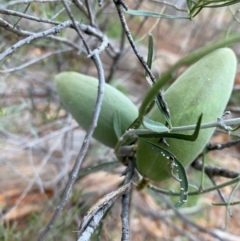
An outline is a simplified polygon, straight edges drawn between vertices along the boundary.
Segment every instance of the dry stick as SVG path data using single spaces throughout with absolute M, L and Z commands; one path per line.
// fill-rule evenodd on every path
M 30 3 L 54 3 L 58 2 L 58 3 L 61 1 L 57 0 L 17 0 L 15 1 L 11 1 L 5 4 L 2 5 L 4 6 L 2 7 L 7 8 L 11 6 L 22 4 L 25 4 L 23 5 Z
M 234 140 L 227 142 L 223 143 L 213 144 L 209 143 L 206 148 L 206 150 L 207 152 L 215 150 L 221 150 L 223 149 L 232 147 L 236 145 L 240 144 L 240 139 L 236 139 L 238 140 Z
M 207 175 L 212 177 L 215 176 L 221 176 L 227 178 L 235 178 L 239 176 L 240 174 L 239 172 L 230 171 L 230 170 L 224 168 L 213 166 L 208 165 L 204 165 L 204 171 L 206 174 Z M 198 159 L 191 164 L 191 166 L 195 169 L 201 171 L 203 167 L 203 163 Z
M 107 78 L 106 77 L 106 81 L 107 83 L 111 81 L 114 75 L 117 68 L 117 66 L 119 62 L 119 60 L 120 60 L 123 53 L 124 46 L 125 42 L 125 34 L 123 30 L 122 31 L 121 39 L 120 43 L 120 47 L 118 53 L 113 57 L 113 61 L 110 68 L 110 72 Z
M 227 203 L 227 201 L 222 193 L 220 189 L 215 190 L 217 191 L 220 198 L 224 203 Z M 214 186 L 217 186 L 217 184 L 213 177 L 208 175 L 207 174 L 208 177 L 211 181 Z
M 0 19 L 0 27 L 1 27 L 19 36 L 28 36 L 32 34 L 34 34 L 34 33 L 22 30 L 20 30 L 16 27 L 15 27 L 9 23 L 5 20 L 4 21 L 1 17 Z
M 95 50 L 91 51 L 82 34 L 78 22 L 76 22 L 73 16 L 69 7 L 65 2 L 65 0 L 62 0 L 64 6 L 70 18 L 74 28 L 77 32 L 81 40 L 82 40 L 85 47 L 87 51 L 88 55 L 87 57 L 90 58 L 96 54 L 98 55 L 102 52 L 107 48 L 109 43 L 108 38 L 104 35 L 100 33 L 97 34 L 101 40 L 102 41 L 101 45 L 97 48 Z M 95 28 L 88 26 L 87 27 L 84 32 L 88 33 L 88 30 L 92 30 L 91 33 L 94 32 L 98 32 L 91 29 L 95 29 Z
M 226 203 L 228 206 L 227 201 L 224 196 L 220 189 L 218 189 L 216 190 L 219 196 L 223 203 Z M 215 180 L 214 181 L 214 177 L 207 174 L 206 174 L 211 181 L 214 186 L 217 186 L 217 184 Z M 227 210 L 228 211 L 230 216 L 232 217 L 232 213 L 230 207 L 228 207 Z
M 0 61 L 4 59 L 6 57 L 11 54 L 17 49 L 27 44 L 36 39 L 45 38 L 43 37 L 54 39 L 55 41 L 59 41 L 73 48 L 78 50 L 79 53 L 82 50 L 72 42 L 64 38 L 56 37 L 51 34 L 55 34 L 68 27 L 72 27 L 72 21 L 66 21 L 52 28 L 42 32 L 36 33 L 20 30 L 7 22 L 4 20 L 0 18 L 0 27 L 2 27 L 7 30 L 12 32 L 19 36 L 28 36 L 28 37 L 22 40 L 21 40 L 7 49 L 2 53 L 0 55 Z M 87 34 L 92 35 L 96 37 L 102 41 L 100 47 L 92 52 L 88 51 L 91 54 L 87 57 L 90 57 L 96 53 L 99 53 L 103 51 L 108 45 L 108 41 L 107 37 L 102 34 L 101 32 L 90 26 L 81 24 L 75 22 L 75 26 L 80 29 Z
M 97 26 L 94 19 L 95 19 L 94 16 L 91 4 L 89 1 L 90 0 L 85 0 L 85 2 L 87 9 L 89 17 L 91 27 L 92 26 L 97 27 Z
M 86 134 L 82 145 L 76 161 L 71 173 L 70 178 L 67 184 L 65 189 L 60 203 L 57 207 L 50 221 L 43 231 L 42 232 L 38 239 L 38 241 L 43 241 L 48 233 L 53 227 L 64 206 L 67 204 L 69 197 L 71 191 L 74 183 L 77 177 L 83 160 L 87 152 L 89 146 L 89 142 L 92 136 L 94 130 L 97 125 L 97 123 L 102 103 L 104 91 L 104 85 L 105 81 L 104 76 L 104 70 L 103 70 L 101 61 L 98 55 L 97 54 L 92 57 L 92 59 L 96 66 L 98 73 L 99 84 L 98 91 L 97 99 L 91 124 Z
M 87 152 L 89 145 L 90 140 L 95 129 L 97 125 L 98 119 L 101 109 L 104 93 L 104 87 L 105 81 L 104 72 L 101 61 L 97 52 L 91 57 L 96 67 L 98 74 L 99 84 L 98 89 L 98 93 L 95 107 L 91 124 L 86 134 L 78 156 L 71 173 L 70 178 L 67 184 L 62 197 L 60 203 L 56 209 L 50 221 L 40 235 L 37 241 L 43 241 L 48 233 L 52 228 L 61 212 L 63 208 L 67 203 L 69 199 L 70 193 L 77 177 L 83 160 Z M 64 0 L 62 1 L 76 30 L 83 42 L 89 54 L 92 53 L 81 33 L 67 5 Z
M 32 34 L 28 37 L 22 40 L 21 40 L 7 49 L 2 53 L 0 55 L 0 61 L 1 61 L 6 57 L 10 55 L 16 50 L 21 47 L 27 44 L 28 44 L 34 40 L 44 38 L 48 36 L 49 35 L 56 34 L 60 32 L 62 30 L 66 28 L 71 26 L 72 24 L 72 22 L 70 21 L 66 21 L 54 27 L 42 32 Z
M 130 236 L 129 219 L 129 209 L 130 201 L 131 189 L 129 189 L 122 197 L 122 211 L 121 215 L 122 223 L 122 234 L 121 241 L 128 241 L 130 240 Z M 130 183 L 132 180 L 134 173 L 134 166 L 133 161 L 129 161 L 128 166 L 126 171 L 127 171 L 124 182 L 124 185 Z
M 205 173 L 210 179 L 214 177 L 215 176 L 222 176 L 228 178 L 234 178 L 238 176 L 240 174 L 237 172 L 231 171 L 227 169 L 222 168 L 213 166 L 205 165 L 204 170 Z M 229 141 L 229 142 L 213 144 L 209 143 L 206 147 L 206 152 L 214 151 L 232 147 L 236 145 L 240 144 L 240 139 L 236 139 L 238 140 Z M 204 154 L 201 153 L 191 165 L 191 166 L 197 170 L 201 170 L 203 167 L 202 168 L 203 163 L 198 159 Z
M 135 54 L 136 55 L 140 62 L 147 72 L 153 83 L 157 82 L 156 81 L 156 79 L 151 71 L 144 60 L 144 59 L 140 54 L 136 47 L 136 46 L 132 37 L 129 29 L 125 18 L 121 8 L 123 5 L 126 10 L 127 10 L 127 6 L 125 5 L 123 1 L 119 0 L 114 0 L 119 17 L 123 28 L 130 44 Z
M 51 20 L 47 19 L 40 18 L 29 15 L 19 12 L 11 10 L 4 9 L 0 8 L 0 13 L 6 15 L 21 17 L 21 18 L 28 19 L 33 21 L 47 23 L 57 25 L 61 24 L 61 22 Z
M 128 8 L 124 2 L 123 0 L 114 0 L 119 17 L 123 28 L 130 44 L 135 54 L 146 71 L 150 78 L 152 82 L 152 84 L 156 83 L 156 79 L 147 64 L 144 60 L 144 58 L 142 57 L 137 49 L 132 37 L 129 29 L 125 18 L 121 8 L 123 7 L 126 11 Z M 165 112 L 169 118 L 170 116 L 170 112 L 164 99 L 160 91 L 158 94 L 158 96 L 160 99 L 162 107 L 165 111 Z
M 72 0 L 72 1 L 77 8 L 83 13 L 84 13 L 84 14 L 88 19 L 88 13 L 86 8 L 81 1 L 77 0 Z

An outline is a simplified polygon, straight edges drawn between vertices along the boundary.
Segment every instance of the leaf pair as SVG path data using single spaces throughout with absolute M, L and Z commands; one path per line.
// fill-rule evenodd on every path
M 196 127 L 192 135 L 188 135 L 176 133 L 173 133 L 165 132 L 164 125 L 161 126 L 161 123 L 158 123 L 145 118 L 145 123 L 147 123 L 147 126 L 152 130 L 158 129 L 156 133 L 148 134 L 140 134 L 138 135 L 139 139 L 154 150 L 156 151 L 166 158 L 169 162 L 168 167 L 168 171 L 170 175 L 171 176 L 180 183 L 180 199 L 174 206 L 174 208 L 178 208 L 182 206 L 187 200 L 188 194 L 188 182 L 185 170 L 183 166 L 176 156 L 170 152 L 159 145 L 156 144 L 146 139 L 151 138 L 166 138 L 164 137 L 171 138 L 180 139 L 188 141 L 195 141 L 197 138 L 200 130 L 202 117 L 202 113 L 198 119 Z M 177 174 L 177 177 L 174 173 L 175 170 Z M 160 132 L 160 128 L 162 128 L 162 132 Z

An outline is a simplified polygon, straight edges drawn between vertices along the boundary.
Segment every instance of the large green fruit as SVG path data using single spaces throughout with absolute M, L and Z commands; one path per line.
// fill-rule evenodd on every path
M 178 78 L 168 89 L 164 95 L 170 109 L 173 127 L 183 126 L 196 124 L 198 118 L 203 112 L 203 123 L 216 121 L 222 115 L 230 97 L 233 86 L 237 63 L 235 55 L 231 49 L 223 48 L 215 51 L 204 57 L 193 65 Z M 139 140 L 137 150 L 137 168 L 142 175 L 154 181 L 161 181 L 170 177 L 167 171 L 168 160 L 141 141 Z M 196 141 L 192 142 L 174 139 L 166 139 L 170 147 L 163 144 L 159 144 L 173 154 L 185 166 L 189 165 L 197 156 L 209 140 L 214 132 L 214 128 L 201 130 Z M 149 116 L 150 119 L 163 123 L 165 122 L 158 108 L 154 107 Z M 159 143 L 159 139 L 151 139 L 155 144 Z M 194 131 L 182 132 L 188 135 Z
M 98 80 L 94 78 L 74 72 L 64 72 L 57 75 L 56 78 L 57 91 L 64 105 L 79 124 L 82 127 L 86 130 L 89 128 L 92 118 L 97 96 Z M 93 137 L 107 146 L 114 148 L 118 140 L 117 136 L 114 130 L 114 125 L 113 123 L 114 115 L 119 115 L 121 126 L 121 134 L 123 134 L 130 125 L 138 116 L 138 109 L 124 94 L 108 84 L 105 84 L 105 92 L 101 110 L 97 126 L 94 132 Z

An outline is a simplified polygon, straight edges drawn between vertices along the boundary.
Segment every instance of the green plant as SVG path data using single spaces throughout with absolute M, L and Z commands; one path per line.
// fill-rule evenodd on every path
M 97 140 L 110 147 L 114 148 L 119 138 L 136 118 L 137 118 L 138 112 L 137 108 L 126 96 L 116 89 L 108 84 L 105 84 L 105 93 L 100 114 L 98 124 L 93 135 Z M 64 72 L 56 76 L 57 91 L 64 105 L 82 127 L 86 130 L 89 128 L 94 108 L 96 101 L 98 82 L 95 78 L 73 72 Z M 115 127 L 117 121 L 120 125 L 120 129 Z
M 235 55 L 231 49 L 223 48 L 215 51 L 204 57 L 192 66 L 179 77 L 169 88 L 164 95 L 172 115 L 171 120 L 173 126 L 183 126 L 192 125 L 196 122 L 198 117 L 203 113 L 203 122 L 211 122 L 215 121 L 222 116 L 227 103 L 230 97 L 235 76 L 237 63 Z M 152 180 L 161 181 L 170 177 L 169 172 L 169 161 L 159 153 L 153 150 L 143 142 L 141 140 L 138 144 L 137 155 L 137 167 L 141 174 Z M 214 132 L 214 128 L 201 130 L 196 142 L 188 142 L 183 140 L 171 139 L 165 138 L 169 146 L 160 142 L 159 138 L 151 139 L 151 142 L 158 145 L 167 150 L 179 159 L 183 166 L 189 165 L 204 147 Z M 164 118 L 157 107 L 155 107 L 149 115 L 149 118 L 157 122 L 164 123 Z
M 101 113 L 99 119 L 99 124 L 93 137 L 113 148 L 117 144 L 115 151 L 120 160 L 125 163 L 125 157 L 129 155 L 135 149 L 130 147 L 130 153 L 123 148 L 138 139 L 136 155 L 136 165 L 139 172 L 146 178 L 155 181 L 162 181 L 170 177 L 175 179 L 181 184 L 180 201 L 174 206 L 178 208 L 187 200 L 188 182 L 184 168 L 185 166 L 189 165 L 204 147 L 211 137 L 215 128 L 208 129 L 200 131 L 200 125 L 203 117 L 203 122 L 212 122 L 220 118 L 230 97 L 237 65 L 236 57 L 232 50 L 227 48 L 223 48 L 214 51 L 201 59 L 184 72 L 166 92 L 164 97 L 172 114 L 170 122 L 172 126 L 188 126 L 197 123 L 196 129 L 192 135 L 190 131 L 174 133 L 163 124 L 166 120 L 163 110 L 159 111 L 159 105 L 157 105 L 150 111 L 153 106 L 150 102 L 149 95 L 144 98 L 149 100 L 150 107 L 148 104 L 145 109 L 141 106 L 138 118 L 136 108 L 128 99 L 115 89 L 107 85 Z M 94 107 L 95 99 L 97 92 L 97 80 L 89 77 L 70 72 L 60 74 L 56 78 L 58 91 L 62 101 L 78 122 L 84 129 L 88 128 L 91 117 L 91 111 Z M 140 129 L 134 136 L 125 131 L 128 129 Z M 140 131 L 148 129 L 149 133 L 145 134 Z M 142 182 L 138 187 L 142 189 Z M 149 112 L 148 118 L 144 116 Z M 126 132 L 124 136 L 120 138 L 120 136 Z

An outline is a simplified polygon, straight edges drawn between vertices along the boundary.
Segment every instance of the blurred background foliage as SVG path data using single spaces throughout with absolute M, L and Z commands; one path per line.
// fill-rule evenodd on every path
M 30 240 L 38 234 L 49 219 L 60 197 L 82 142 L 85 133 L 75 122 L 62 106 L 55 91 L 54 76 L 59 72 L 69 70 L 96 76 L 97 72 L 90 59 L 86 57 L 86 52 L 79 37 L 73 29 L 67 28 L 60 32 L 56 38 L 48 37 L 38 39 L 23 46 L 1 61 L 0 74 L 0 206 L 1 213 L 0 230 L 0 240 Z M 165 2 L 154 0 L 137 0 L 135 1 L 126 1 L 130 9 L 139 9 L 174 16 L 182 16 L 192 19 L 167 19 L 125 14 L 130 29 L 140 53 L 147 59 L 148 33 L 152 33 L 154 40 L 154 54 L 153 71 L 157 78 L 177 61 L 196 49 L 235 33 L 240 34 L 239 21 L 239 1 L 195 1 L 173 0 Z M 149 87 L 145 80 L 144 71 L 126 40 L 114 4 L 109 0 L 105 0 L 100 8 L 96 1 L 86 1 L 92 5 L 94 20 L 90 19 L 86 12 L 86 6 L 83 2 L 83 8 L 77 8 L 73 1 L 67 1 L 75 18 L 79 23 L 95 27 L 109 38 L 110 45 L 107 51 L 101 54 L 106 80 L 124 92 L 138 105 Z M 132 198 L 131 231 L 133 240 L 190 240 L 184 236 L 184 231 L 191 233 L 200 240 L 217 240 L 206 233 L 202 233 L 178 219 L 174 215 L 154 193 L 134 193 Z M 60 0 L 10 1 L 3 0 L 0 4 L 0 54 L 24 38 L 30 33 L 44 31 L 55 25 L 45 21 L 35 21 L 31 18 L 15 16 L 9 12 L 10 10 L 40 19 L 61 22 L 68 21 L 69 17 Z M 71 199 L 47 240 L 74 240 L 82 216 L 93 203 L 104 194 L 115 188 L 123 178 L 119 176 L 124 169 L 120 165 L 107 165 L 99 172 L 89 174 L 79 179 L 74 188 Z M 223 240 L 239 240 L 240 235 L 238 218 L 239 206 L 232 208 L 233 216 L 226 231 L 220 229 L 225 226 L 225 207 L 211 207 L 211 202 L 217 202 L 219 196 L 215 192 L 198 197 L 191 197 L 182 213 L 191 218 L 198 224 L 222 234 Z M 83 168 L 115 160 L 113 152 L 92 139 L 90 149 L 84 161 Z M 221 152 L 213 152 L 208 156 L 207 161 L 234 170 L 239 170 L 239 147 L 235 147 Z M 101 240 L 119 240 L 121 225 L 118 219 L 120 206 L 116 204 L 102 227 Z M 232 112 L 231 117 L 239 116 L 239 89 L 240 84 L 239 73 L 237 73 L 234 91 L 228 107 Z M 19 36 L 5 27 L 4 20 L 22 31 L 26 31 L 26 36 Z M 86 39 L 93 50 L 101 43 L 96 37 L 85 34 Z M 219 134 L 213 137 L 212 142 L 222 142 L 230 140 L 230 136 Z M 157 219 L 152 217 L 147 209 L 160 211 L 165 219 Z M 197 185 L 201 173 L 189 172 L 191 182 Z M 175 182 L 167 181 L 159 186 L 165 189 L 175 189 Z M 239 58 L 239 43 L 231 46 Z M 222 192 L 227 196 L 231 191 L 231 187 L 226 187 Z M 181 68 L 175 75 L 177 76 L 185 69 Z M 206 186 L 211 184 L 207 179 Z M 224 5 L 216 9 L 216 5 Z M 98 240 L 97 234 L 93 240 Z

